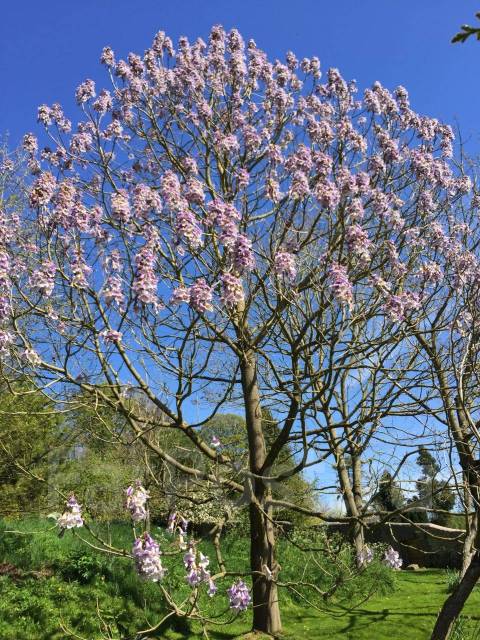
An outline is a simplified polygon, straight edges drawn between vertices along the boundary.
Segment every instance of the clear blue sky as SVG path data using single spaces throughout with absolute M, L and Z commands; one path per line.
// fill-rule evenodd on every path
M 103 74 L 97 59 L 102 47 L 109 43 L 119 55 L 126 55 L 129 51 L 142 52 L 150 43 L 155 32 L 161 28 L 174 39 L 183 34 L 193 39 L 199 35 L 206 38 L 212 23 L 222 23 L 226 28 L 237 27 L 246 39 L 251 37 L 273 57 L 280 57 L 290 48 L 300 57 L 318 55 L 324 69 L 336 65 L 347 79 L 356 78 L 362 89 L 377 79 L 390 88 L 402 83 L 410 91 L 413 107 L 420 112 L 454 123 L 458 122 L 465 136 L 469 136 L 476 150 L 480 139 L 480 90 L 479 83 L 480 43 L 472 40 L 465 45 L 450 45 L 450 39 L 462 23 L 474 21 L 474 12 L 480 9 L 480 0 L 242 0 L 235 2 L 227 0 L 46 0 L 6 0 L 2 5 L 0 24 L 0 71 L 1 75 L 0 132 L 10 131 L 12 144 L 18 143 L 24 131 L 35 130 L 36 107 L 40 104 L 58 101 L 64 105 L 67 114 L 74 115 L 74 88 L 87 76 L 101 81 Z

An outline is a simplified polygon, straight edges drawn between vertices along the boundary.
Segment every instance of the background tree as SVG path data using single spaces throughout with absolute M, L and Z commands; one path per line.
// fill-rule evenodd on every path
M 388 512 L 398 511 L 406 502 L 401 486 L 393 477 L 389 471 L 385 470 L 380 477 L 378 490 L 373 499 L 374 503 L 378 504 L 381 509 Z
M 432 517 L 432 521 L 438 524 L 443 524 L 448 522 L 448 515 L 442 512 L 450 511 L 454 508 L 457 497 L 455 489 L 449 486 L 447 482 L 437 478 L 441 468 L 438 462 L 426 448 L 420 447 L 417 461 L 417 465 L 422 469 L 423 475 L 416 483 L 418 495 L 416 498 L 421 505 L 433 511 Z

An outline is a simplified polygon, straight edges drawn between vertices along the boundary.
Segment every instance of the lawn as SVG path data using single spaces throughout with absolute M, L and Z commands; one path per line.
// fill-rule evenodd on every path
M 0 533 L 0 565 L 10 564 L 10 573 L 0 578 L 0 640 L 65 640 L 68 636 L 61 625 L 74 629 L 83 640 L 99 640 L 106 637 L 115 640 L 134 640 L 133 630 L 155 624 L 165 613 L 157 585 L 144 583 L 137 578 L 128 559 L 114 559 L 91 551 L 77 539 L 69 534 L 59 540 L 50 523 L 43 521 L 5 522 Z M 361 597 L 339 599 L 321 611 L 304 606 L 283 595 L 282 612 L 286 640 L 336 639 L 349 640 L 428 640 L 439 607 L 447 595 L 447 573 L 440 570 L 395 573 L 394 590 L 390 584 L 383 594 L 362 602 Z M 480 591 L 475 591 L 467 604 L 462 627 L 455 640 L 476 640 L 475 628 L 480 625 Z M 212 626 L 208 636 L 213 640 L 234 640 L 249 631 L 249 615 L 244 614 L 231 626 Z M 175 626 L 158 631 L 148 637 L 175 640 L 183 638 L 200 639 L 201 635 L 195 626 L 188 627 L 180 620 Z M 243 564 L 246 545 L 236 537 L 227 551 L 234 564 Z M 173 565 L 167 579 L 173 589 L 183 589 L 183 569 L 178 562 L 178 572 Z M 127 547 L 130 535 L 128 526 L 118 525 L 113 528 L 113 537 Z M 206 600 L 212 616 L 218 605 Z M 14 528 L 21 533 L 14 534 L 4 532 Z M 21 575 L 15 576 L 14 566 Z M 289 566 L 295 562 L 289 558 Z

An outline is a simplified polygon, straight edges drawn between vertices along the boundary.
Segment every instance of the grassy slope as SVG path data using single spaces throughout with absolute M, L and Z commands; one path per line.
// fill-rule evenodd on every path
M 115 579 L 97 579 L 88 584 L 66 578 L 57 572 L 51 577 L 13 581 L 6 577 L 0 578 L 0 640 L 64 640 L 67 636 L 58 629 L 61 620 L 77 630 L 87 640 L 101 639 L 99 619 L 96 614 L 97 600 L 104 617 L 104 623 L 108 625 L 113 619 L 131 629 L 131 622 L 137 628 L 145 623 L 144 603 L 149 602 L 147 617 L 153 622 L 161 617 L 163 609 L 154 607 L 159 598 L 155 585 L 146 585 L 137 580 L 128 560 L 118 560 L 112 567 Z M 291 602 L 285 602 L 282 607 L 285 635 L 288 640 L 338 639 L 347 640 L 427 640 L 438 610 L 446 596 L 446 577 L 444 571 L 431 570 L 419 572 L 402 572 L 396 575 L 397 589 L 392 595 L 377 596 L 353 609 L 343 609 L 338 605 L 322 613 L 311 608 L 294 606 Z M 52 566 L 69 567 L 74 553 L 80 549 L 85 549 L 84 545 L 70 536 L 58 540 L 54 531 L 47 531 L 51 524 L 36 522 L 15 522 L 14 529 L 38 533 L 32 536 L 4 536 L 0 546 L 0 563 L 8 561 L 26 570 Z M 211 640 L 231 640 L 247 632 L 249 615 L 240 618 L 232 627 L 214 627 L 210 634 Z M 480 590 L 471 596 L 464 614 L 473 619 L 466 623 L 471 629 L 480 622 Z M 192 631 L 168 631 L 152 636 L 178 640 L 182 638 L 201 638 Z M 126 540 L 124 546 L 131 537 L 127 527 L 118 527 L 115 536 Z M 472 636 L 465 634 L 460 638 L 470 640 Z M 112 638 L 121 637 L 113 631 Z M 177 579 L 182 580 L 182 568 Z

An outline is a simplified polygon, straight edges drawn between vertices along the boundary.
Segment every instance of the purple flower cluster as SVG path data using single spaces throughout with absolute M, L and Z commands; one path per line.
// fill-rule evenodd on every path
M 88 79 L 81 83 L 78 87 L 76 91 L 76 100 L 79 105 L 84 103 L 95 96 L 95 85 L 94 80 Z
M 288 280 L 292 281 L 295 279 L 297 272 L 295 257 L 292 253 L 284 250 L 281 250 L 275 254 L 274 261 L 273 270 L 275 274 Z
M 111 330 L 105 330 L 101 332 L 101 336 L 105 342 L 106 343 L 120 343 L 122 339 L 123 335 L 121 331 Z
M 49 172 L 43 172 L 36 180 L 30 192 L 29 197 L 30 206 L 33 208 L 41 207 L 47 205 L 51 200 L 54 194 L 56 187 L 56 178 Z
M 251 597 L 249 589 L 243 581 L 239 580 L 230 587 L 227 591 L 229 599 L 229 605 L 231 609 L 238 611 L 242 611 L 246 610 L 251 601 Z
M 115 193 L 111 197 L 111 206 L 112 216 L 119 221 L 125 224 L 129 223 L 132 217 L 128 193 L 125 189 L 121 189 Z
M 188 522 L 183 516 L 174 511 L 170 513 L 168 520 L 167 527 L 167 531 L 172 534 L 177 532 L 179 537 L 179 545 L 180 549 L 186 549 L 186 544 L 185 540 L 187 536 Z
M 157 213 L 161 211 L 161 200 L 158 192 L 147 185 L 143 184 L 138 184 L 133 188 L 132 202 L 135 213 L 140 217 L 146 217 L 148 213 L 152 211 Z
M 241 279 L 230 273 L 226 273 L 221 276 L 222 289 L 221 300 L 228 307 L 233 307 L 244 300 L 244 293 Z
M 216 583 L 212 580 L 210 571 L 207 568 L 209 564 L 209 558 L 196 550 L 194 547 L 190 547 L 184 557 L 184 565 L 187 571 L 186 580 L 190 586 L 195 587 L 202 583 L 208 583 L 209 587 L 207 592 L 210 597 L 214 596 L 217 590 Z
M 166 572 L 162 565 L 160 556 L 161 552 L 159 546 L 153 538 L 146 532 L 142 536 L 136 539 L 132 548 L 132 554 L 134 559 L 137 572 L 143 579 L 155 582 L 162 580 Z
M 57 520 L 57 525 L 62 529 L 68 529 L 82 527 L 84 523 L 82 516 L 81 509 L 81 505 L 79 505 L 74 495 L 72 494 L 66 503 L 66 507 L 63 513 Z
M 145 520 L 147 516 L 146 504 L 149 497 L 148 493 L 141 484 L 140 481 L 136 481 L 135 486 L 130 486 L 125 490 L 126 496 L 126 507 L 129 511 L 132 519 L 135 522 L 139 522 Z
M 56 266 L 54 262 L 50 261 L 46 261 L 36 270 L 32 274 L 30 278 L 30 286 L 35 289 L 38 289 L 44 296 L 48 297 L 52 294 L 55 284 Z
M 158 242 L 157 234 L 152 232 L 150 236 L 135 257 L 136 272 L 132 287 L 137 298 L 140 303 L 158 305 L 157 290 L 158 278 L 155 272 L 156 259 L 155 252 Z
M 328 275 L 330 288 L 335 299 L 341 304 L 351 307 L 353 303 L 353 288 L 348 276 L 347 268 L 337 262 L 333 262 L 328 271 Z
M 72 285 L 78 288 L 83 289 L 88 288 L 88 277 L 91 273 L 92 269 L 85 261 L 82 255 L 78 251 L 74 256 L 71 262 L 72 280 Z
M 368 264 L 370 260 L 370 253 L 372 246 L 372 242 L 368 239 L 368 234 L 359 224 L 354 224 L 346 228 L 345 237 L 348 248 L 352 253 L 362 263 Z
M 102 288 L 103 296 L 107 305 L 114 303 L 121 307 L 125 299 L 124 294 L 122 290 L 122 281 L 119 275 L 114 273 L 108 276 Z
M 0 353 L 6 353 L 11 345 L 12 345 L 14 338 L 11 332 L 3 330 L 0 330 Z
M 199 313 L 203 313 L 212 310 L 213 289 L 206 283 L 205 278 L 200 278 L 189 288 L 182 286 L 177 288 L 173 291 L 170 299 L 170 303 L 173 304 L 188 303 L 193 309 Z
M 365 566 L 369 564 L 373 561 L 374 557 L 374 554 L 372 549 L 366 545 L 362 548 L 362 549 L 357 556 L 357 560 L 360 566 Z
M 29 156 L 35 156 L 38 150 L 38 142 L 36 137 L 32 133 L 28 133 L 23 136 L 22 145 L 23 148 Z
M 398 570 L 402 567 L 403 562 L 398 552 L 391 547 L 389 547 L 386 551 L 384 556 L 384 560 L 385 564 L 394 570 Z
M 225 247 L 232 247 L 234 244 L 239 233 L 237 223 L 240 219 L 240 215 L 236 208 L 231 203 L 227 203 L 217 198 L 209 203 L 207 207 L 207 215 L 204 222 L 208 226 L 218 226 L 220 231 L 220 240 Z
M 177 212 L 175 219 L 175 233 L 178 238 L 183 240 L 194 249 L 197 249 L 202 246 L 202 231 L 197 221 L 194 213 L 190 209 L 186 208 Z
M 253 269 L 255 265 L 255 261 L 252 249 L 252 244 L 249 238 L 242 234 L 238 234 L 235 239 L 233 247 L 233 267 L 240 274 Z
M 387 316 L 392 322 L 400 322 L 404 320 L 407 312 L 418 309 L 420 306 L 420 299 L 417 293 L 410 292 L 405 292 L 396 295 L 394 294 L 387 294 L 386 300 L 384 305 L 384 309 Z

